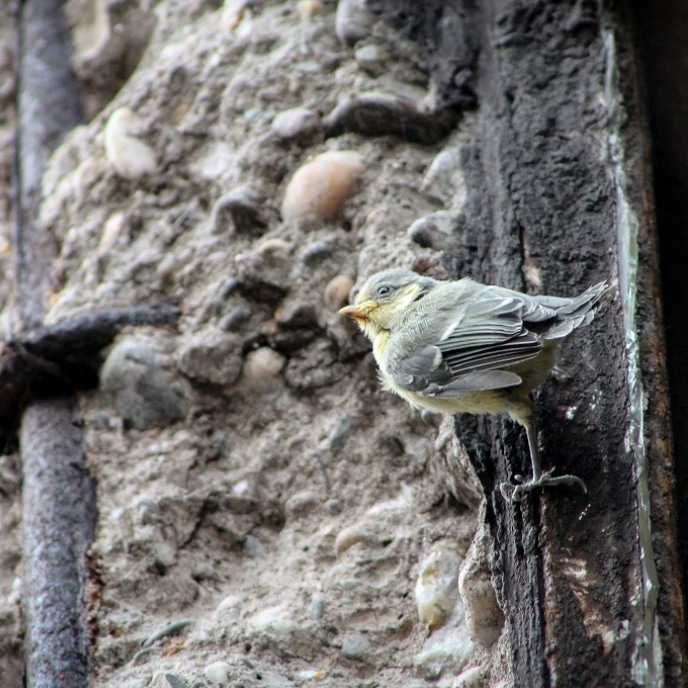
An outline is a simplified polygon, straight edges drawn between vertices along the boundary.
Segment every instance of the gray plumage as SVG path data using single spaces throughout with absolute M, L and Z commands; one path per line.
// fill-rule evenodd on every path
M 605 282 L 596 285 L 577 297 L 571 299 L 548 296 L 530 296 L 500 287 L 483 285 L 467 278 L 454 282 L 442 282 L 422 277 L 422 289 L 408 305 L 391 319 L 389 326 L 392 336 L 380 363 L 384 374 L 390 375 L 395 383 L 406 390 L 429 396 L 450 397 L 473 391 L 501 389 L 521 384 L 524 379 L 511 369 L 539 356 L 547 343 L 562 339 L 582 324 L 587 324 L 593 317 L 592 309 L 606 288 Z M 368 284 L 366 291 L 374 294 L 380 286 L 387 285 L 399 290 L 419 277 L 406 270 L 392 270 L 377 274 Z

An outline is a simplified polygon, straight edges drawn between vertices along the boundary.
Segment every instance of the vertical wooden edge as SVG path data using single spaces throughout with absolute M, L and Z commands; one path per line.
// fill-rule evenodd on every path
M 618 68 L 620 72 L 619 86 L 622 92 L 624 108 L 629 115 L 625 127 L 626 137 L 632 145 L 628 147 L 623 166 L 628 183 L 628 196 L 637 217 L 638 249 L 636 322 L 640 355 L 640 368 L 645 401 L 643 416 L 644 439 L 650 489 L 650 519 L 652 547 L 659 584 L 656 601 L 657 627 L 660 638 L 665 685 L 670 687 L 683 685 L 683 677 L 688 667 L 685 654 L 686 640 L 684 594 L 681 585 L 682 578 L 678 550 L 676 483 L 673 449 L 672 424 L 664 331 L 657 222 L 653 188 L 652 147 L 647 109 L 647 90 L 639 57 L 641 52 L 633 14 L 629 5 L 614 8 L 619 20 L 614 23 L 624 29 L 618 40 Z

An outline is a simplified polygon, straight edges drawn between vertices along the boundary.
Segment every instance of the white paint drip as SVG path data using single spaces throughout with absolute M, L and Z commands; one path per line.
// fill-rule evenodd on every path
M 619 117 L 617 111 L 621 96 L 618 86 L 617 57 L 614 32 L 606 31 L 605 36 L 606 62 L 604 103 L 608 111 L 612 130 L 607 141 L 616 196 L 618 243 L 619 289 L 624 318 L 630 406 L 629 423 L 625 438 L 625 449 L 633 458 L 636 469 L 639 542 L 643 584 L 644 621 L 641 635 L 637 639 L 632 658 L 632 678 L 641 686 L 664 687 L 662 651 L 658 628 L 657 603 L 659 584 L 652 548 L 649 480 L 644 438 L 644 390 L 641 377 L 638 332 L 636 323 L 638 252 L 638 218 L 626 192 L 628 183 L 624 169 L 624 156 L 623 143 L 618 131 Z

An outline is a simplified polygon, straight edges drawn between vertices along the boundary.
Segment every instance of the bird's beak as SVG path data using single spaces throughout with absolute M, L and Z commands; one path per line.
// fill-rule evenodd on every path
M 339 314 L 353 319 L 355 320 L 364 319 L 364 315 L 360 310 L 359 306 L 354 305 L 350 305 L 340 309 Z
M 353 319 L 357 321 L 365 321 L 369 319 L 371 312 L 378 306 L 373 301 L 366 301 L 357 305 L 349 305 L 339 310 L 339 314 Z

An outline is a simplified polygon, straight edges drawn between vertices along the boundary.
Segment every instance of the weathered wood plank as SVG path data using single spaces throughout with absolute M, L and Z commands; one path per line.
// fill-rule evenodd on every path
M 614 283 L 591 326 L 574 333 L 561 355 L 564 372 L 556 375 L 538 392 L 543 459 L 560 472 L 580 475 L 589 485 L 588 497 L 563 489 L 534 493 L 519 504 L 505 503 L 495 486 L 530 468 L 524 436 L 510 420 L 457 417 L 456 426 L 487 494 L 486 518 L 494 539 L 493 575 L 500 603 L 505 613 L 514 680 L 516 686 L 680 685 L 685 635 L 675 524 L 674 481 L 648 132 L 629 3 L 486 0 L 477 4 L 455 1 L 427 3 L 422 11 L 402 2 L 387 10 L 397 23 L 429 50 L 442 44 L 451 21 L 469 22 L 478 38 L 479 62 L 469 82 L 478 97 L 479 140 L 464 151 L 462 164 L 469 191 L 456 248 L 445 257 L 451 272 L 523 290 L 569 296 L 606 277 Z M 452 102 L 452 94 L 441 93 L 444 102 Z M 438 81 L 451 92 L 451 80 Z
M 665 441 L 671 432 L 661 331 L 655 233 L 647 139 L 628 15 L 578 3 L 512 2 L 504 0 L 486 14 L 479 93 L 482 140 L 478 172 L 485 177 L 478 192 L 489 205 L 491 225 L 483 228 L 492 238 L 484 253 L 469 269 L 498 283 L 564 294 L 574 293 L 606 276 L 619 281 L 590 328 L 573 336 L 561 359 L 566 373 L 544 386 L 539 395 L 543 453 L 560 472 L 575 472 L 589 484 L 589 497 L 549 490 L 520 505 L 507 504 L 494 494 L 495 483 L 528 469 L 523 443 L 514 457 L 508 421 L 490 422 L 496 464 L 480 460 L 482 482 L 489 493 L 487 515 L 495 540 L 495 581 L 511 638 L 513 670 L 516 685 L 542 686 L 639 685 L 679 685 L 683 619 L 677 572 L 670 443 Z

